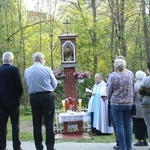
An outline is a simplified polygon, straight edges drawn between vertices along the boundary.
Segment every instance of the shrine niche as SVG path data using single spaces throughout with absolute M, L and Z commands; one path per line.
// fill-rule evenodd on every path
M 71 62 L 75 62 L 75 48 L 74 44 L 70 41 L 66 41 L 62 46 L 62 62 L 65 63 Z

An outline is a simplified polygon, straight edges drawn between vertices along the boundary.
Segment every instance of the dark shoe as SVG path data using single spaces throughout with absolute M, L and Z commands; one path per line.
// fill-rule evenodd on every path
M 142 142 L 141 142 L 137 141 L 139 142 L 132 144 L 135 146 L 143 146 Z
M 47 148 L 47 150 L 57 150 L 54 148 Z
M 148 145 L 147 141 L 143 141 L 143 146 L 148 146 Z
M 113 146 L 113 149 L 115 150 L 119 150 L 119 146 L 115 145 L 117 146 Z

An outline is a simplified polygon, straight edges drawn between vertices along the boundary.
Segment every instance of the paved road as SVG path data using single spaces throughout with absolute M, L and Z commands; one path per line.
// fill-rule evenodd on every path
M 55 146 L 56 150 L 113 150 L 113 148 L 112 147 L 116 144 L 114 143 L 84 143 L 68 142 L 56 142 Z M 22 142 L 22 148 L 25 150 L 36 150 L 34 146 L 34 142 L 30 141 L 26 142 Z M 150 146 L 141 147 L 137 147 L 133 146 L 133 150 L 148 150 L 150 147 Z M 7 144 L 7 149 L 9 150 L 13 150 L 12 146 L 12 142 L 10 141 L 8 141 Z M 46 149 L 47 148 L 43 149 L 46 150 Z

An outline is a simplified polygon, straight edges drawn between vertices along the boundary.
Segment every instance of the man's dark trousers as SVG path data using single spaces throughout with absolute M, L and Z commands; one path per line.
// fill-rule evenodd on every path
M 47 150 L 53 150 L 54 148 L 55 139 L 54 136 L 53 124 L 54 116 L 55 107 L 54 98 L 53 94 L 50 92 L 38 92 L 40 93 L 30 94 L 30 101 L 32 110 L 33 120 L 33 125 L 34 135 L 35 145 L 37 150 L 41 150 L 43 149 L 42 140 L 43 142 L 42 133 L 42 117 L 44 117 L 44 122 L 46 130 L 46 142 Z
M 20 150 L 20 146 L 21 144 L 19 140 L 19 106 L 17 107 L 10 107 L 2 106 L 4 107 L 0 107 L 0 114 L 1 118 L 0 123 L 1 121 L 0 126 L 0 150 L 4 150 L 6 147 L 6 143 L 7 129 L 7 125 L 8 119 L 10 116 L 10 120 L 12 125 L 12 134 L 13 146 L 14 150 Z

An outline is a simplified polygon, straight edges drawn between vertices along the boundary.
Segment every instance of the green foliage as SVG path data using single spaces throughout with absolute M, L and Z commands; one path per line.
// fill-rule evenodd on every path
M 113 62 L 116 56 L 122 54 L 121 44 L 120 29 L 118 18 L 119 18 L 120 3 L 116 4 L 116 1 L 96 1 L 95 6 L 92 2 L 80 0 L 76 1 L 69 1 L 63 0 L 58 6 L 55 0 L 53 5 L 47 7 L 50 11 L 44 20 L 42 16 L 46 14 L 38 11 L 36 18 L 32 17 L 28 14 L 22 1 L 17 1 L 9 0 L 2 3 L 0 11 L 0 50 L 1 56 L 4 51 L 9 50 L 13 52 L 15 56 L 14 65 L 18 66 L 21 72 L 22 78 L 23 79 L 24 70 L 32 64 L 32 55 L 38 51 L 44 53 L 47 66 L 51 67 L 53 70 L 61 68 L 61 48 L 58 36 L 66 33 L 66 27 L 63 23 L 67 17 L 71 23 L 69 26 L 69 33 L 77 34 L 76 47 L 77 66 L 75 70 L 83 71 L 87 71 L 92 75 L 91 80 L 87 80 L 82 84 L 77 84 L 77 95 L 83 99 L 83 104 L 87 105 L 87 96 L 84 91 L 85 87 L 91 88 L 93 85 L 93 77 L 96 72 L 100 72 L 104 76 L 113 71 Z M 124 25 L 125 27 L 123 37 L 125 41 L 127 66 L 131 70 L 135 73 L 138 70 L 146 71 L 146 66 L 147 50 L 145 47 L 145 43 L 144 26 L 141 6 L 141 2 L 129 0 L 126 0 L 124 6 Z M 63 85 L 58 85 L 58 86 L 55 92 L 56 100 L 56 106 L 61 107 L 61 100 L 65 98 Z M 21 110 L 21 114 L 30 114 L 31 110 Z M 24 93 L 23 102 L 27 101 L 27 92 Z M 149 27 L 149 14 L 145 15 Z M 57 10 L 52 8 L 58 8 Z M 149 32 L 147 31 L 149 37 Z M 56 5 L 56 7 L 52 6 Z
M 55 107 L 56 109 L 60 109 L 62 106 L 62 101 L 60 101 L 66 98 L 64 92 L 64 83 L 61 84 L 58 84 L 58 85 L 54 93 L 55 97 Z M 62 82 L 64 82 L 63 79 Z
M 78 83 L 77 81 L 77 95 L 78 99 L 82 99 L 82 106 L 85 108 L 87 108 L 89 99 L 89 95 L 85 92 L 85 88 L 87 88 L 91 89 L 93 85 L 93 81 L 95 80 L 89 79 L 84 79 L 84 82 L 82 83 Z
M 29 105 L 27 108 L 23 106 L 21 106 L 20 111 L 20 115 L 22 115 L 27 116 L 32 114 L 31 107 Z

